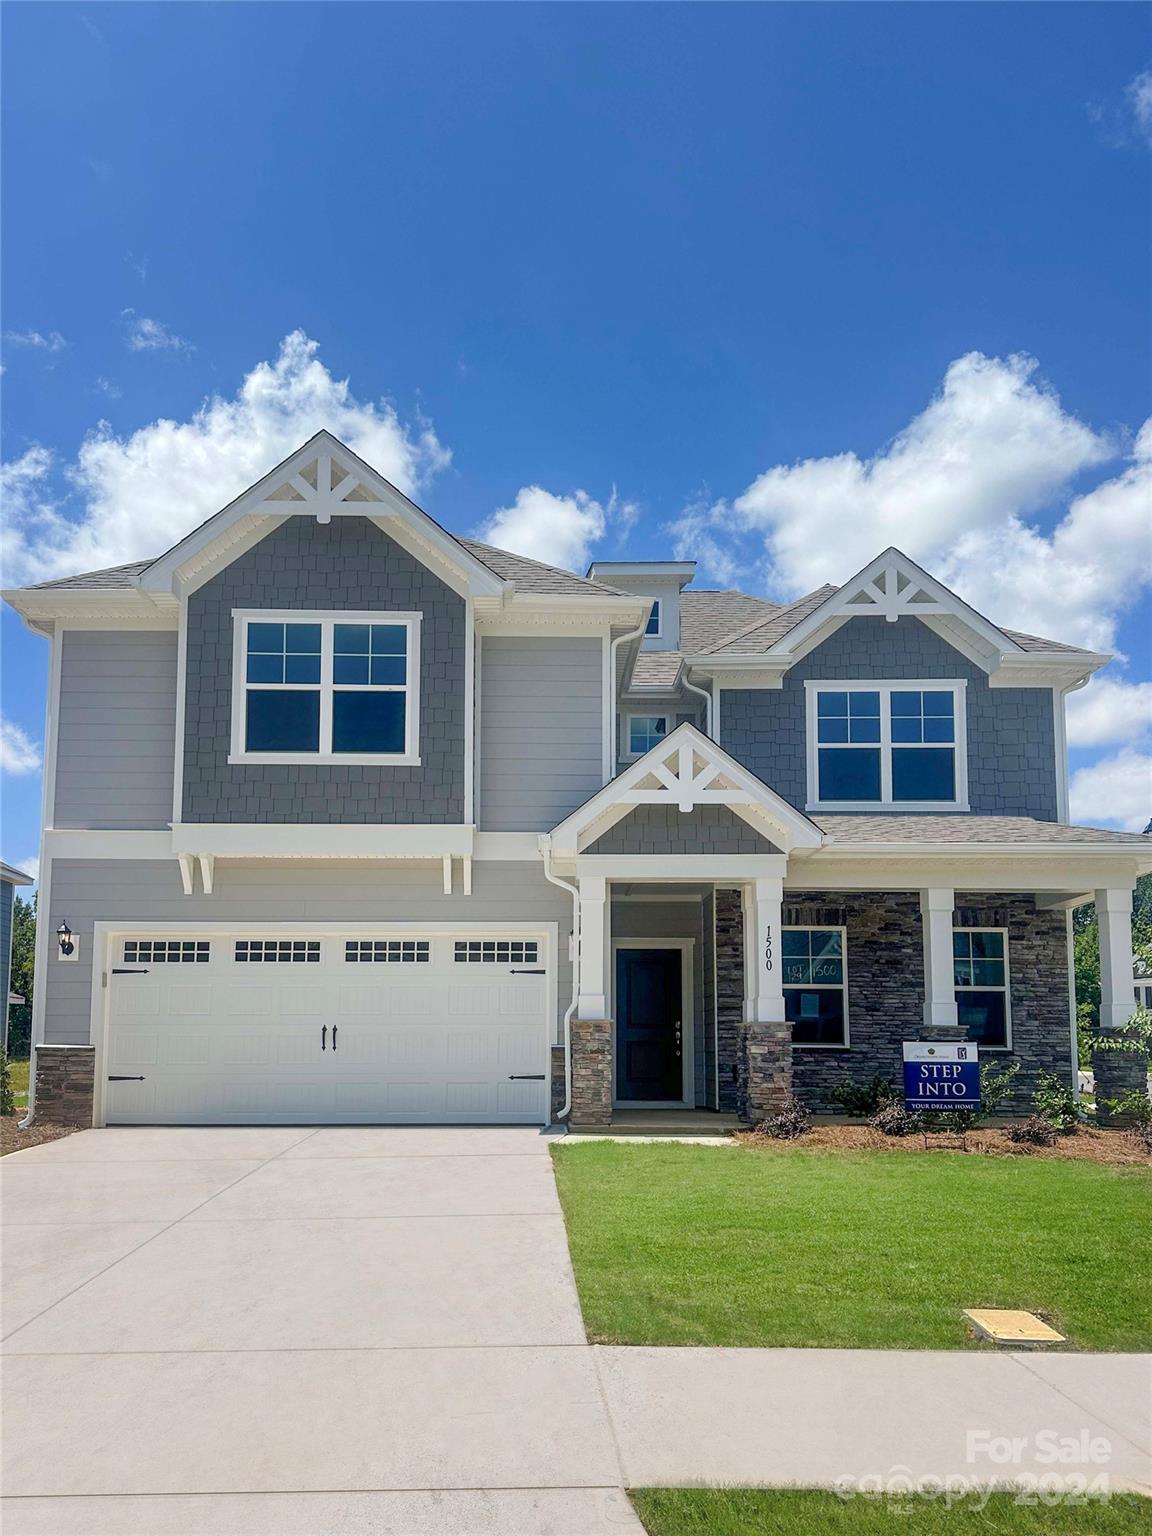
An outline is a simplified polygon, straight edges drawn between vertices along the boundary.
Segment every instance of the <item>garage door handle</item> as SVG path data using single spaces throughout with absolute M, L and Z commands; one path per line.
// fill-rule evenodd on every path
M 537 969 L 512 969 L 510 974 L 515 974 L 544 975 L 546 972 L 545 968 L 539 968 Z
M 322 1051 L 326 1049 L 327 1026 L 322 1026 Z
M 337 1048 L 337 1034 L 338 1026 L 332 1025 L 332 1049 L 334 1053 Z
M 148 969 L 112 968 L 112 975 L 130 974 L 141 975 L 149 974 Z
M 109 1075 L 107 1079 L 109 1082 L 122 1081 L 143 1081 L 147 1079 L 143 1076 Z
M 545 1074 L 510 1074 L 508 1080 L 537 1080 L 541 1081 L 545 1080 Z

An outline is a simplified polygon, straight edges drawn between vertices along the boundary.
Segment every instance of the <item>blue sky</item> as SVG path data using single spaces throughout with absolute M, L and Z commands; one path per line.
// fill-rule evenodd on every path
M 1132 5 L 18 5 L 6 6 L 4 103 L 6 583 L 157 553 L 322 424 L 338 429 L 447 526 L 576 565 L 590 556 L 697 556 L 701 581 L 787 596 L 849 575 L 887 543 L 898 543 L 1000 622 L 1115 651 L 1123 658 L 1074 702 L 1075 809 L 1081 819 L 1129 824 L 1152 812 L 1149 495 L 1150 288 L 1147 271 L 1152 47 L 1144 8 Z M 37 848 L 45 647 L 4 612 L 5 858 L 27 861 Z

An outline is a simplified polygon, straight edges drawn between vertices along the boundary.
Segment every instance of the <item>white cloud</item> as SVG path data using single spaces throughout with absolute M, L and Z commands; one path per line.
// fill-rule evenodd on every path
M 621 501 L 614 490 L 605 506 L 580 489 L 567 496 L 556 495 L 537 485 L 521 487 L 512 505 L 498 509 L 478 534 L 485 541 L 519 554 L 583 574 L 593 545 L 611 529 L 623 536 L 635 521 L 639 511 L 635 503 Z
M 128 323 L 126 344 L 131 351 L 171 351 L 191 353 L 195 350 L 194 346 L 176 334 L 162 322 L 138 315 L 130 308 L 121 312 Z
M 1152 731 L 1152 682 L 1129 683 L 1105 673 L 1094 678 L 1085 688 L 1069 694 L 1067 698 L 1067 733 L 1069 747 L 1094 747 L 1136 743 Z
M 15 776 L 20 776 L 37 772 L 41 765 L 41 755 L 39 747 L 18 724 L 0 716 L 0 771 Z
M 428 422 L 403 423 L 391 403 L 356 400 L 346 380 L 335 379 L 317 356 L 317 344 L 298 331 L 285 338 L 275 361 L 256 364 L 233 397 L 212 396 L 187 422 L 159 419 L 121 438 L 103 423 L 84 440 L 75 462 L 60 467 L 79 506 L 58 501 L 52 494 L 52 455 L 36 446 L 4 469 L 6 581 L 34 581 L 158 555 L 264 475 L 321 427 L 327 427 L 407 494 L 413 493 L 451 459 Z
M 996 622 L 1094 648 L 1111 648 L 1120 617 L 1152 578 L 1149 525 L 1152 490 L 1152 423 L 1138 435 L 1129 467 L 1071 502 L 1066 515 L 1049 535 L 1031 521 L 1067 491 L 1076 477 L 1118 455 L 1117 445 L 1064 410 L 1051 389 L 1037 381 L 1035 360 L 1020 356 L 997 360 L 972 352 L 949 365 L 938 397 L 890 442 L 867 459 L 850 452 L 769 468 L 732 502 L 689 511 L 673 528 L 682 557 L 696 553 L 721 579 L 764 558 L 767 590 L 791 598 L 828 581 L 841 583 L 890 544 L 905 550 Z
M 57 331 L 51 331 L 46 335 L 34 329 L 22 332 L 4 331 L 2 339 L 9 346 L 20 347 L 46 351 L 54 353 L 64 349 L 68 344 L 65 338 Z
M 1126 98 L 1137 127 L 1147 140 L 1152 144 L 1152 69 L 1140 73 L 1127 85 L 1125 92 Z
M 1124 830 L 1141 832 L 1152 816 L 1152 756 L 1128 747 L 1117 754 L 1080 769 L 1072 775 L 1070 786 L 1070 809 L 1072 822 L 1096 825 L 1112 824 Z

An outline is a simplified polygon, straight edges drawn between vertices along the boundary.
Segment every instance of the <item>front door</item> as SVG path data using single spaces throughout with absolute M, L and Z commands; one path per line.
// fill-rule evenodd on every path
M 635 949 L 617 950 L 616 999 L 617 1098 L 621 1101 L 683 1101 L 683 1023 L 682 958 L 680 949 Z

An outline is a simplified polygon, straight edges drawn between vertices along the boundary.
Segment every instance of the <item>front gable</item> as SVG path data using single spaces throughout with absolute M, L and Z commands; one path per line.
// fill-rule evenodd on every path
M 589 845 L 584 852 L 597 855 L 752 855 L 778 854 L 783 851 L 767 837 L 767 827 L 758 830 L 727 805 L 699 805 L 687 813 L 670 804 L 638 805 Z

